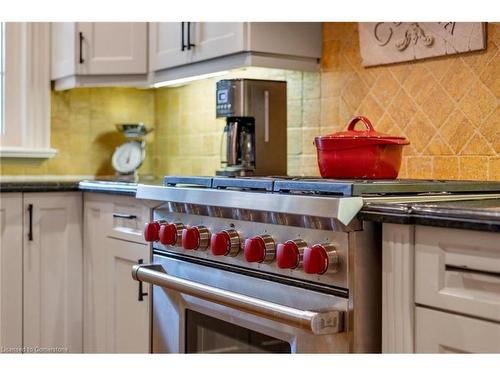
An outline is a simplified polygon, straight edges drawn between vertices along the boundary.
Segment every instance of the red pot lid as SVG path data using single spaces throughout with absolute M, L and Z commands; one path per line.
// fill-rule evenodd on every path
M 327 149 L 334 149 L 356 147 L 368 145 L 383 144 L 390 144 L 407 145 L 410 143 L 405 137 L 393 136 L 378 132 L 374 128 L 369 119 L 363 116 L 358 116 L 351 119 L 347 127 L 347 131 L 339 132 L 329 135 L 315 137 L 315 143 L 317 148 L 322 150 Z M 365 125 L 366 129 L 364 130 L 355 130 L 354 128 L 358 121 L 360 121 Z

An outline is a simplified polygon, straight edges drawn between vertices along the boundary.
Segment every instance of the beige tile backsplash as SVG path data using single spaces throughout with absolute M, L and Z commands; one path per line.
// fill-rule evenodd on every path
M 288 89 L 288 174 L 293 175 L 318 175 L 315 150 L 312 142 L 315 136 L 342 130 L 351 116 L 361 114 L 368 116 L 379 131 L 408 137 L 412 144 L 405 148 L 400 177 L 411 178 L 486 179 L 500 180 L 500 71 L 500 25 L 488 25 L 488 47 L 485 51 L 378 67 L 362 68 L 356 23 L 325 23 L 321 73 L 311 73 L 253 68 L 232 72 L 226 76 L 199 81 L 180 87 L 144 90 L 125 88 L 76 89 L 52 94 L 52 146 L 59 149 L 59 155 L 48 161 L 1 159 L 1 175 L 45 174 L 56 175 L 108 175 L 113 173 L 110 163 L 112 151 L 124 139 L 115 129 L 115 124 L 122 122 L 143 122 L 156 128 L 148 137 L 147 159 L 139 172 L 143 174 L 177 174 L 212 175 L 219 166 L 220 137 L 225 121 L 215 119 L 215 83 L 222 78 L 242 77 L 287 80 Z

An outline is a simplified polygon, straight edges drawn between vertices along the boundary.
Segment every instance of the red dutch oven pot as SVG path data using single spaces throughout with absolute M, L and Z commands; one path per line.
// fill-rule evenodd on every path
M 361 115 L 351 119 L 347 127 L 347 131 L 335 133 L 331 135 L 315 137 L 315 144 L 317 151 L 319 170 L 323 178 L 354 179 L 393 179 L 397 177 L 400 167 L 402 155 L 402 146 L 410 144 L 406 138 L 387 135 L 377 132 L 369 120 Z M 366 129 L 360 131 L 354 129 L 359 120 L 363 123 Z

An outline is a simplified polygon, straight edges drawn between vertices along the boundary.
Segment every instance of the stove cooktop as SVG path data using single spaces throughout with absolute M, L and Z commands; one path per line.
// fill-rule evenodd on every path
M 341 196 L 347 197 L 352 196 L 370 196 L 412 194 L 434 194 L 473 193 L 477 192 L 484 193 L 500 193 L 500 182 L 491 181 L 441 180 L 406 179 L 384 180 L 347 180 L 325 179 L 314 177 L 275 176 L 265 177 L 241 177 L 197 176 L 165 176 L 164 181 L 164 186 L 193 187 L 215 189 L 227 189 L 246 190 L 292 194 L 315 194 Z

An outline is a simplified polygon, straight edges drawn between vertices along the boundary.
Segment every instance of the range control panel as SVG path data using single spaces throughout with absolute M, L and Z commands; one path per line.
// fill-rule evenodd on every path
M 348 233 L 338 232 L 245 221 L 180 213 L 155 213 L 154 221 L 144 224 L 144 239 L 153 243 L 154 248 L 161 251 L 169 251 L 219 262 L 304 280 L 318 282 L 326 285 L 347 288 Z

